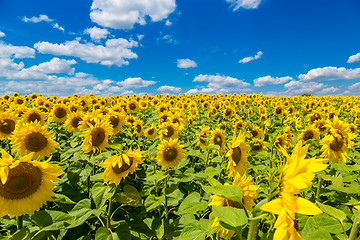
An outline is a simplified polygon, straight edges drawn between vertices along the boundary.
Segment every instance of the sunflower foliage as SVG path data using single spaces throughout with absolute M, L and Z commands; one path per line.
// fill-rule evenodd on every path
M 103 97 L 93 95 L 58 97 L 33 93 L 24 97 L 15 92 L 13 96 L 5 95 L 0 98 L 0 239 L 127 239 L 164 239 L 184 240 L 243 239 L 359 239 L 360 203 L 360 144 L 359 139 L 360 97 L 319 97 L 311 96 L 275 97 L 254 94 L 184 95 L 135 95 Z

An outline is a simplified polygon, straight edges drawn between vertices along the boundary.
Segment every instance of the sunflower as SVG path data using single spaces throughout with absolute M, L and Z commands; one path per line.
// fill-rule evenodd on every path
M 221 128 L 217 128 L 211 132 L 210 144 L 213 145 L 217 145 L 221 148 L 220 149 L 221 154 L 225 149 L 225 137 L 222 132 Z
M 112 125 L 113 129 L 113 133 L 115 134 L 119 132 L 122 128 L 122 126 L 125 120 L 125 115 L 122 111 L 118 112 L 114 110 L 110 110 L 108 117 L 111 125 Z
M 130 100 L 127 104 L 127 111 L 130 113 L 134 113 L 140 110 L 140 108 L 138 102 L 133 100 Z
M 315 139 L 319 136 L 319 132 L 317 128 L 313 126 L 307 126 L 302 132 L 299 136 L 299 139 L 303 140 L 301 141 L 306 141 L 311 139 Z
M 115 155 L 105 160 L 101 165 L 101 167 L 105 168 L 105 170 L 102 176 L 105 177 L 105 182 L 114 183 L 116 184 L 114 185 L 119 185 L 120 181 L 126 177 L 130 173 L 136 172 L 135 171 L 135 169 L 137 165 L 143 163 L 142 159 L 141 159 L 144 153 L 144 152 L 140 151 L 140 149 L 134 151 L 130 150 L 120 155 Z
M 267 150 L 267 145 L 266 147 L 267 142 L 266 142 L 262 139 L 253 139 L 253 141 L 252 141 L 250 149 L 255 152 L 259 152 Z
M 155 129 L 154 124 L 152 124 L 149 128 L 145 129 L 144 134 L 148 139 L 154 139 L 156 136 L 156 127 Z
M 90 128 L 84 132 L 81 136 L 84 137 L 83 146 L 83 151 L 87 153 L 91 151 L 96 154 L 98 152 L 100 152 L 104 150 L 107 145 L 108 147 L 108 136 L 113 134 L 112 133 L 112 129 L 111 124 L 107 121 L 101 120 L 97 118 L 93 121 L 95 121 L 94 125 L 90 125 Z
M 160 145 L 156 148 L 158 149 L 157 153 L 157 157 L 158 161 L 157 164 L 160 165 L 163 170 L 177 166 L 181 159 L 185 158 L 186 156 L 184 152 L 183 145 L 181 145 L 178 139 L 169 139 L 168 141 L 166 140 L 162 141 Z
M 201 127 L 201 130 L 198 136 L 197 141 L 197 145 L 200 146 L 208 146 L 208 138 L 210 135 L 210 127 L 208 126 L 205 126 Z
M 51 112 L 52 121 L 53 120 L 57 122 L 65 122 L 66 119 L 69 111 L 67 106 L 63 104 L 55 104 Z
M 321 133 L 327 132 L 325 131 L 329 128 L 326 127 L 327 121 L 323 119 L 322 119 L 320 120 L 315 121 L 314 126 L 315 124 L 315 126 L 319 131 Z
M 287 135 L 283 134 L 278 136 L 277 136 L 274 142 L 274 144 L 275 148 L 279 149 L 283 148 L 286 149 L 287 147 L 292 145 L 291 139 L 289 139 L 289 137 Z
M 251 138 L 259 138 L 263 135 L 263 131 L 257 126 L 253 127 L 252 127 L 251 131 L 250 129 L 249 131 Z
M 55 148 L 59 147 L 59 143 L 54 140 L 54 136 L 49 132 L 47 131 L 48 127 L 44 125 L 44 126 L 39 123 L 41 122 L 34 121 L 36 122 L 26 123 L 16 127 L 13 133 L 9 138 L 13 146 L 14 150 L 17 150 L 19 155 L 23 156 L 28 154 L 32 152 L 34 153 L 33 158 L 36 159 L 40 159 L 45 156 L 49 156 L 57 150 Z
M 177 138 L 179 130 L 178 126 L 169 122 L 166 122 L 160 125 L 160 127 L 161 129 L 159 135 L 160 133 L 160 139 L 163 140 L 167 140 Z
M 253 185 L 253 180 L 252 176 L 241 175 L 237 174 L 234 179 L 233 184 L 239 186 L 242 190 L 243 197 L 241 203 L 236 201 L 220 197 L 216 195 L 211 196 L 212 201 L 209 204 L 209 206 L 213 206 L 232 207 L 242 209 L 244 208 L 250 212 L 255 204 L 254 199 L 258 197 L 256 192 L 260 185 Z M 227 229 L 221 226 L 219 222 L 219 218 L 216 217 L 212 223 L 211 227 L 217 229 L 219 236 L 226 239 L 230 239 L 235 233 L 235 231 Z M 229 185 L 226 182 L 225 185 Z
M 80 123 L 83 119 L 83 113 L 81 111 L 78 111 L 70 113 L 64 124 L 65 128 L 72 132 L 76 132 L 80 130 Z
M 20 216 L 26 214 L 32 214 L 37 211 L 48 201 L 52 201 L 52 196 L 54 196 L 53 190 L 55 187 L 54 181 L 61 180 L 57 177 L 63 174 L 63 173 L 57 164 L 49 164 L 48 162 L 32 161 L 33 153 L 27 155 L 22 157 L 16 161 L 7 152 L 1 149 L 2 157 L 0 160 L 0 210 L 0 218 L 7 215 L 11 218 L 15 216 Z
M 229 118 L 235 113 L 235 109 L 233 107 L 227 106 L 224 111 L 223 114 L 223 118 L 225 119 Z
M 0 112 L 0 139 L 5 138 L 7 138 L 12 134 L 16 127 L 17 119 L 14 113 L 10 112 Z
M 26 123 L 34 122 L 37 121 L 41 123 L 41 125 L 45 124 L 47 117 L 45 113 L 40 110 L 36 108 L 29 108 L 22 116 L 22 121 Z
M 142 135 L 144 130 L 143 123 L 141 120 L 135 120 L 134 124 L 133 125 L 134 129 L 134 133 L 139 137 Z
M 226 154 L 226 157 L 228 157 L 228 164 L 227 169 L 229 169 L 229 175 L 235 175 L 235 173 L 239 173 L 241 174 L 245 173 L 245 164 L 250 164 L 247 159 L 247 152 L 249 148 L 249 146 L 245 141 L 245 136 L 241 133 L 240 132 L 236 138 L 236 134 L 233 135 L 232 142 L 228 144 L 229 150 Z

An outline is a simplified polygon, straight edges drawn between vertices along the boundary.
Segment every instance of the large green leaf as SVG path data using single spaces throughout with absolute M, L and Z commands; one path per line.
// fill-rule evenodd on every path
M 127 205 L 134 206 L 132 207 L 137 207 L 142 205 L 142 199 L 140 194 L 136 188 L 130 185 L 125 185 L 123 189 L 124 192 L 119 194 L 117 194 L 115 195 L 115 199 L 120 203 Z
M 202 187 L 204 190 L 205 191 L 218 196 L 221 197 L 232 200 L 237 202 L 242 203 L 242 191 L 241 187 L 234 185 L 225 185 L 209 186 L 205 186 L 203 185 Z
M 319 206 L 322 211 L 328 214 L 336 219 L 342 223 L 343 223 L 346 218 L 346 214 L 342 211 L 338 209 L 331 206 L 319 203 L 318 204 Z
M 206 209 L 208 205 L 207 202 L 201 200 L 200 194 L 197 192 L 193 192 L 184 199 L 180 205 L 177 212 L 178 212 L 179 215 L 183 215 L 189 213 L 195 213 L 199 211 L 202 211 Z
M 115 187 L 113 187 L 107 186 L 102 183 L 98 182 L 91 188 L 91 194 L 94 201 L 97 209 L 100 209 L 106 202 L 109 199 L 114 195 L 115 191 Z
M 42 231 L 46 231 L 57 230 L 67 228 L 72 224 L 74 223 L 74 217 L 61 211 L 45 210 L 42 211 L 37 212 L 32 216 L 32 220 L 36 222 L 39 226 L 44 227 L 40 230 Z
M 248 220 L 248 219 L 244 210 L 245 209 L 241 209 L 230 207 L 229 207 L 212 206 L 213 212 L 215 216 L 219 218 L 220 222 L 221 225 L 227 229 L 236 231 L 238 234 L 241 230 L 241 227 L 246 224 L 247 224 Z

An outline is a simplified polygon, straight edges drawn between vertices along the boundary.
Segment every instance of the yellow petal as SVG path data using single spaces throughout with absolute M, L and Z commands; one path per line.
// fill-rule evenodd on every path
M 1 167 L 0 170 L 0 178 L 3 185 L 7 182 L 7 180 L 9 172 L 9 167 L 7 166 L 3 167 Z
M 279 198 L 276 199 L 271 201 L 267 203 L 260 207 L 261 210 L 269 212 L 275 214 L 280 214 L 282 207 L 282 200 Z
M 298 208 L 297 213 L 307 215 L 314 215 L 321 214 L 322 212 L 320 208 L 319 208 L 313 203 L 308 200 L 304 199 L 305 198 L 298 197 L 296 201 L 297 206 Z
M 122 156 L 123 160 L 126 164 L 131 165 L 130 163 L 130 159 L 129 158 L 126 154 L 122 154 Z

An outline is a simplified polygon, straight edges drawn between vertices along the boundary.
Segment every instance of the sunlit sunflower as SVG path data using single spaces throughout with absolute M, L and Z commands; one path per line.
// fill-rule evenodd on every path
M 348 157 L 346 153 L 346 150 L 348 146 L 347 141 L 340 130 L 335 130 L 330 134 L 326 136 L 320 141 L 320 145 L 322 146 L 320 150 L 322 152 L 321 156 L 327 158 L 332 162 L 336 162 L 339 157 L 344 163 Z
M 63 104 L 55 104 L 51 112 L 51 116 L 52 120 L 56 121 L 57 122 L 65 122 L 66 119 L 69 111 L 67 106 Z
M 240 119 L 235 122 L 234 123 L 234 128 L 236 132 L 238 132 L 245 129 L 246 125 L 246 123 L 242 120 Z
M 47 118 L 46 114 L 40 110 L 36 108 L 29 108 L 22 116 L 22 121 L 26 123 L 34 122 L 37 121 L 41 123 L 42 126 L 45 122 L 46 122 Z
M 108 115 L 109 120 L 111 125 L 113 128 L 113 133 L 115 134 L 119 132 L 121 130 L 125 120 L 125 113 L 121 112 L 123 111 L 118 112 L 118 111 L 111 110 Z
M 266 142 L 262 139 L 253 139 L 253 142 L 252 140 L 250 149 L 255 152 L 257 152 L 266 151 L 267 149 L 267 142 Z
M 116 184 L 114 185 L 119 185 L 120 181 L 126 177 L 130 173 L 136 172 L 135 171 L 137 165 L 143 163 L 142 159 L 141 159 L 144 153 L 138 149 L 135 151 L 130 150 L 120 155 L 115 155 L 105 160 L 101 165 L 101 167 L 105 168 L 105 170 L 102 176 L 105 177 L 105 182 L 114 183 Z
M 250 212 L 255 204 L 254 199 L 258 197 L 256 192 L 260 185 L 253 185 L 253 180 L 252 176 L 241 175 L 237 175 L 234 179 L 233 185 L 239 186 L 242 190 L 243 198 L 241 203 L 236 201 L 220 197 L 216 195 L 211 196 L 212 201 L 209 204 L 209 206 L 234 207 L 235 208 L 244 209 L 244 208 Z M 219 218 L 216 217 L 212 223 L 211 227 L 216 229 L 220 237 L 227 239 L 230 239 L 235 233 L 235 231 L 227 229 L 221 226 L 219 222 Z M 224 184 L 227 185 L 229 184 Z
M 226 146 L 225 137 L 222 132 L 221 128 L 217 127 L 219 128 L 217 128 L 211 132 L 210 144 L 213 145 L 218 145 L 220 148 L 220 152 L 222 153 L 224 151 Z
M 140 110 L 140 108 L 138 102 L 133 100 L 130 100 L 127 104 L 127 112 L 132 113 L 134 113 Z
M 70 131 L 72 132 L 76 132 L 80 130 L 80 123 L 83 119 L 83 113 L 80 111 L 77 111 L 70 113 L 64 124 L 65 128 Z
M 287 135 L 283 134 L 278 136 L 277 136 L 274 142 L 274 144 L 275 148 L 279 149 L 283 148 L 285 149 L 292 145 L 291 139 L 289 139 L 289 137 Z
M 54 182 L 59 180 L 58 176 L 62 175 L 63 173 L 57 164 L 49 164 L 48 162 L 32 161 L 33 153 L 26 155 L 15 161 L 7 152 L 1 149 L 2 157 L 0 160 L 0 210 L 0 218 L 7 215 L 11 218 L 15 216 L 20 216 L 26 214 L 32 214 L 37 211 L 48 201 L 52 201 L 52 196 L 54 196 L 53 190 L 55 186 Z
M 233 107 L 227 106 L 224 111 L 223 114 L 223 118 L 225 119 L 229 118 L 234 114 L 235 114 L 236 111 L 235 110 Z
M 208 126 L 203 126 L 202 128 L 201 126 L 201 130 L 198 136 L 197 141 L 197 145 L 200 146 L 208 146 L 209 139 L 208 139 L 210 135 L 210 127 Z
M 139 138 L 142 135 L 144 130 L 143 123 L 141 120 L 135 120 L 134 125 L 133 123 L 134 130 L 134 134 L 138 136 Z
M 54 136 L 51 133 L 47 131 L 48 127 L 40 124 L 40 122 L 34 121 L 36 122 L 26 123 L 16 127 L 13 133 L 9 138 L 13 145 L 13 149 L 18 151 L 18 154 L 22 156 L 26 155 L 32 152 L 34 153 L 33 158 L 36 159 L 40 159 L 45 156 L 49 156 L 56 151 L 56 149 L 60 145 L 54 140 Z
M 315 127 L 319 130 L 319 133 L 325 133 L 328 128 L 326 127 L 327 121 L 323 119 L 321 120 L 315 121 L 315 124 L 314 122 Z
M 257 126 L 253 127 L 252 126 L 251 130 L 247 131 L 250 133 L 251 138 L 261 138 L 261 137 L 263 134 L 263 130 L 262 130 Z
M 150 127 L 145 129 L 144 134 L 148 139 L 154 139 L 156 136 L 156 128 L 155 128 L 153 123 Z
M 131 115 L 127 115 L 125 118 L 125 123 L 128 127 L 132 127 L 136 119 L 135 117 Z
M 161 140 L 167 140 L 177 138 L 179 130 L 177 125 L 173 124 L 169 122 L 166 122 L 160 125 L 160 130 L 161 128 L 159 135 Z
M 166 140 L 162 141 L 160 145 L 157 148 L 157 157 L 158 161 L 157 164 L 160 165 L 163 170 L 177 166 L 180 161 L 181 160 L 186 157 L 185 150 L 183 149 L 183 145 L 181 145 L 178 139 L 169 139 L 171 140 Z
M 7 138 L 12 134 L 16 127 L 17 121 L 16 115 L 14 113 L 10 112 L 0 112 L 0 139 L 5 138 Z
M 228 144 L 229 150 L 226 154 L 226 156 L 228 159 L 228 164 L 227 169 L 229 169 L 229 176 L 235 175 L 235 173 L 239 173 L 241 174 L 245 173 L 245 164 L 250 164 L 247 159 L 247 152 L 249 148 L 249 146 L 245 141 L 245 136 L 241 133 L 240 133 L 236 136 L 234 133 L 232 140 L 232 142 Z
M 87 153 L 91 151 L 96 154 L 104 150 L 107 145 L 108 147 L 108 139 L 109 135 L 112 135 L 112 128 L 109 122 L 104 120 L 96 119 L 94 125 L 90 125 L 90 128 L 84 132 L 81 136 L 85 138 L 84 139 L 82 146 L 83 146 L 83 151 Z
M 303 140 L 301 141 L 306 141 L 311 139 L 315 139 L 318 138 L 319 134 L 319 132 L 317 128 L 311 125 L 309 126 L 307 126 L 302 132 L 299 136 L 299 139 Z

